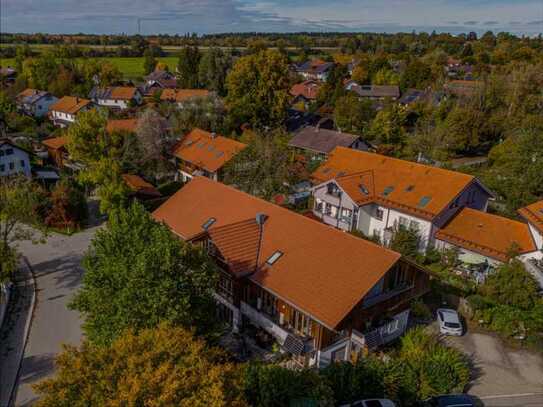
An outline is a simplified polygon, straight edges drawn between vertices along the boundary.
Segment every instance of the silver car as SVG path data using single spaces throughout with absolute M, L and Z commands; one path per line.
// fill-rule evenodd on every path
M 351 404 L 350 403 L 350 407 L 396 407 L 395 403 L 393 401 L 386 399 L 369 399 L 365 400 L 362 400 L 356 401 Z
M 461 336 L 463 333 L 463 328 L 457 311 L 450 309 L 441 308 L 437 310 L 437 317 L 439 324 L 440 331 L 442 334 L 449 335 Z

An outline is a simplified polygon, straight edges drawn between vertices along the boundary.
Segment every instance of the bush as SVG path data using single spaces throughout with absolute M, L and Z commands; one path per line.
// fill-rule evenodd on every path
M 416 318 L 418 318 L 424 320 L 428 320 L 432 319 L 433 316 L 431 311 L 427 305 L 421 300 L 416 300 L 411 303 L 411 314 Z

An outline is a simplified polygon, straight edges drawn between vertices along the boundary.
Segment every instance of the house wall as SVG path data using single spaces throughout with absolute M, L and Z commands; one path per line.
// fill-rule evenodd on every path
M 543 250 L 543 234 L 541 234 L 530 222 L 528 225 L 536 246 L 539 250 Z
M 456 245 L 443 241 L 439 239 L 435 239 L 435 248 L 440 251 L 444 251 L 449 249 L 456 248 L 459 250 L 459 260 L 462 261 L 462 256 L 479 256 L 482 261 L 487 260 L 489 264 L 494 267 L 498 267 L 503 264 L 500 260 L 495 259 L 478 253 Z
M 96 103 L 101 106 L 108 107 L 123 109 L 127 109 L 128 107 L 129 101 L 127 100 L 104 99 L 98 99 L 97 98 Z
M 31 177 L 31 167 L 28 153 L 9 144 L 0 145 L 0 176 L 7 176 L 21 173 L 28 177 Z M 13 152 L 8 155 L 8 151 Z M 13 168 L 9 168 L 11 164 Z
M 314 202 L 314 206 L 313 211 L 315 215 L 322 219 L 323 222 L 330 225 L 346 231 L 351 231 L 353 228 L 353 219 L 345 219 L 341 217 L 342 209 L 346 209 L 352 211 L 353 214 L 358 207 L 347 194 L 342 191 L 341 196 L 337 197 L 333 195 L 328 194 L 327 189 L 328 182 L 321 185 L 313 190 Z M 325 208 L 323 205 L 323 211 L 319 212 L 316 205 L 321 201 L 333 205 L 337 210 L 337 216 L 330 216 L 325 213 Z

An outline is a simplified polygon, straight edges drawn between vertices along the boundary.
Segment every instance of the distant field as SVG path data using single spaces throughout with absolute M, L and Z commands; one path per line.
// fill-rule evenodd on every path
M 104 58 L 97 58 L 98 60 L 110 62 L 118 68 L 123 74 L 126 79 L 135 79 L 144 75 L 143 68 L 143 57 L 124 58 L 116 57 L 106 57 Z M 166 63 L 173 72 L 177 64 L 177 57 L 162 57 L 157 59 L 159 62 Z M 14 66 L 16 61 L 12 58 L 8 58 L 6 59 L 0 59 L 0 66 Z

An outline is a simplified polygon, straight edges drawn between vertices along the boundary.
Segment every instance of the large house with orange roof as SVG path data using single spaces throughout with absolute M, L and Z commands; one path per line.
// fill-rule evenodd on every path
M 536 257 L 538 259 L 543 259 L 543 200 L 542 200 L 522 208 L 518 211 L 521 216 L 526 220 L 536 246 L 539 251 Z
M 65 96 L 49 107 L 49 117 L 53 122 L 55 126 L 66 127 L 75 122 L 77 115 L 81 112 L 91 109 L 93 105 L 90 100 L 77 97 Z
M 427 273 L 395 252 L 325 225 L 320 222 L 203 177 L 195 177 L 153 213 L 155 219 L 166 224 L 176 236 L 185 241 L 203 247 L 214 259 L 220 271 L 215 297 L 218 307 L 218 315 L 230 323 L 235 331 L 253 327 L 262 330 L 266 336 L 278 342 L 282 349 L 292 355 L 294 361 L 301 366 L 325 366 L 333 361 L 351 360 L 352 355 L 364 349 L 371 350 L 396 338 L 404 332 L 408 323 L 410 301 L 429 291 L 429 277 Z
M 196 128 L 189 133 L 174 147 L 173 154 L 176 160 L 181 178 L 185 182 L 191 179 L 195 175 L 202 175 L 214 180 L 220 180 L 222 175 L 222 170 L 225 164 L 229 162 L 235 155 L 244 149 L 246 145 L 235 140 Z
M 335 63 L 331 62 L 327 62 L 319 59 L 314 59 L 316 60 L 311 60 L 296 66 L 295 68 L 297 73 L 306 79 L 313 80 L 326 81 L 330 73 L 335 66 Z
M 313 213 L 325 223 L 343 230 L 350 231 L 357 230 L 369 237 L 378 237 L 383 244 L 387 245 L 398 227 L 403 226 L 417 231 L 420 238 L 420 250 L 423 251 L 434 243 L 436 232 L 442 227 L 459 211 L 465 207 L 486 211 L 488 200 L 494 196 L 475 178 L 469 175 L 367 152 L 341 147 L 336 147 L 325 162 L 311 175 L 315 184 L 313 189 L 314 203 Z
M 89 97 L 97 105 L 114 109 L 124 110 L 132 106 L 136 106 L 141 104 L 143 100 L 143 97 L 139 89 L 135 87 L 126 87 L 110 87 L 102 88 L 96 87 L 92 89 Z

